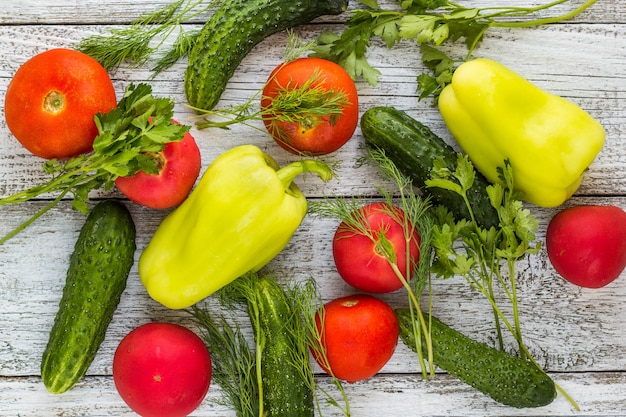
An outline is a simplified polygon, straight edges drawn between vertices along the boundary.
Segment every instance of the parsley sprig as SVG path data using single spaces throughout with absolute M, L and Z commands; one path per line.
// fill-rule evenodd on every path
M 490 185 L 487 189 L 491 204 L 497 211 L 501 226 L 486 229 L 478 225 L 474 218 L 455 221 L 448 209 L 442 206 L 438 207 L 436 211 L 437 220 L 433 235 L 433 244 L 436 256 L 431 269 L 439 276 L 449 278 L 458 275 L 463 276 L 471 286 L 486 296 L 494 311 L 498 332 L 499 347 L 504 348 L 500 325 L 502 321 L 516 338 L 523 356 L 527 353 L 523 342 L 518 316 L 515 263 L 526 255 L 538 253 L 542 243 L 531 244 L 535 240 L 538 222 L 523 205 L 517 192 L 513 190 L 513 180 L 510 163 L 506 160 L 504 167 L 499 167 L 500 178 L 504 182 Z M 468 209 L 473 215 L 472 208 L 467 199 L 467 193 L 473 183 L 475 173 L 472 165 L 467 156 L 459 155 L 456 172 L 451 172 L 439 161 L 434 165 L 430 179 L 425 182 L 428 187 L 438 187 L 452 191 L 460 195 L 466 200 Z M 499 283 L 512 304 L 514 317 L 513 324 L 508 320 L 499 306 L 494 293 L 494 282 Z M 506 263 L 507 282 L 504 271 L 500 266 Z M 460 240 L 463 244 L 460 249 L 456 244 Z
M 55 206 L 69 193 L 73 194 L 72 207 L 84 213 L 88 212 L 87 202 L 91 191 L 104 187 L 105 191 L 111 190 L 118 176 L 131 176 L 140 171 L 151 173 L 158 173 L 157 161 L 149 155 L 159 153 L 168 142 L 180 141 L 190 127 L 172 123 L 174 102 L 168 98 L 155 98 L 152 94 L 152 87 L 147 84 L 130 84 L 116 107 L 108 113 L 95 115 L 94 119 L 99 132 L 93 143 L 93 151 L 64 160 L 52 159 L 42 163 L 43 170 L 50 175 L 50 180 L 17 193 L 0 199 L 0 206 L 25 202 L 50 193 L 57 195 L 52 201 L 16 228 L 0 239 L 1 245 L 24 229 Z
M 533 7 L 505 6 L 489 7 L 468 7 L 446 0 L 398 0 L 400 9 L 387 10 L 380 7 L 377 0 L 358 0 L 368 8 L 354 10 L 346 23 L 347 27 L 342 33 L 324 32 L 318 38 L 313 55 L 334 61 L 345 68 L 354 79 L 362 78 L 374 87 L 379 79 L 380 72 L 369 64 L 366 54 L 372 38 L 380 38 L 389 49 L 403 40 L 413 41 L 421 45 L 422 61 L 433 74 L 423 73 L 417 77 L 420 100 L 432 94 L 436 98 L 442 89 L 450 82 L 455 65 L 460 61 L 468 60 L 488 29 L 492 27 L 530 27 L 559 22 L 572 18 L 593 5 L 598 0 L 588 0 L 572 10 L 560 15 L 549 17 L 536 17 L 541 12 L 572 0 L 556 0 L 546 4 Z M 463 40 L 467 50 L 466 56 L 455 60 L 438 48 L 448 42 Z
M 521 200 L 522 195 L 514 189 L 514 178 L 510 162 L 506 159 L 503 166 L 498 168 L 500 182 L 488 186 L 487 191 L 491 204 L 497 211 L 500 223 L 498 227 L 484 228 L 475 221 L 472 208 L 466 196 L 474 181 L 475 170 L 467 155 L 458 154 L 458 163 L 455 172 L 448 170 L 442 160 L 436 161 L 431 172 L 431 178 L 426 181 L 426 186 L 443 188 L 457 193 L 463 197 L 471 214 L 469 219 L 455 220 L 447 208 L 439 205 L 435 211 L 435 224 L 432 235 L 432 244 L 434 252 L 434 260 L 431 267 L 433 273 L 442 278 L 463 277 L 470 286 L 485 297 L 493 310 L 496 330 L 500 349 L 504 349 L 502 325 L 510 332 L 517 342 L 520 356 L 537 364 L 525 344 L 521 324 L 517 288 L 516 263 L 524 257 L 538 253 L 541 247 L 541 241 L 535 241 L 538 228 L 538 221 L 524 205 Z M 507 309 L 497 295 L 503 293 L 507 298 L 511 313 L 506 314 Z M 557 389 L 578 409 L 574 400 L 557 385 Z

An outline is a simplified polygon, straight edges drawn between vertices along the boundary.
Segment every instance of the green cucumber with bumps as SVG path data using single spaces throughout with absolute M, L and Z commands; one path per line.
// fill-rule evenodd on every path
M 45 387 L 52 393 L 59 394 L 70 390 L 83 378 L 92 362 L 105 336 L 108 327 L 125 289 L 130 270 L 134 262 L 135 242 L 136 231 L 131 215 L 123 204 L 114 200 L 103 200 L 91 210 L 80 232 L 71 256 L 62 296 L 43 356 L 41 366 L 41 374 Z
M 449 145 L 423 124 L 410 116 L 405 112 L 392 107 L 379 106 L 368 109 L 362 116 L 360 125 L 367 146 L 382 150 L 385 154 L 396 166 L 401 173 L 413 181 L 414 185 L 430 196 L 434 204 L 445 206 L 454 216 L 457 221 L 471 218 L 465 202 L 461 196 L 452 191 L 434 187 L 426 187 L 425 183 L 430 177 L 430 172 L 436 159 L 442 159 L 448 169 L 452 172 L 456 170 L 458 153 Z M 476 171 L 474 183 L 468 192 L 468 199 L 475 215 L 476 222 L 487 229 L 499 226 L 499 218 L 496 210 L 491 204 L 486 188 L 491 184 L 483 175 Z
M 432 344 L 433 361 L 435 365 L 492 398 L 502 404 L 518 408 L 540 407 L 550 404 L 557 394 L 554 382 L 545 372 L 532 362 L 500 350 L 481 342 L 476 341 L 453 329 L 433 316 L 424 313 L 426 322 L 431 324 L 430 333 Z M 400 324 L 400 336 L 404 343 L 413 351 L 417 350 L 414 330 L 414 322 L 410 310 L 400 308 L 395 310 Z M 425 347 L 425 339 L 421 345 Z
M 188 56 L 188 63 L 184 80 L 185 94 L 190 105 L 199 110 L 211 110 L 216 105 L 224 91 L 228 82 L 243 59 L 258 43 L 275 33 L 307 23 L 323 15 L 338 15 L 347 9 L 348 0 L 224 0 L 210 17 L 201 30 Z
M 255 300 L 248 300 L 250 311 L 258 310 L 258 317 L 250 313 L 250 319 L 254 328 L 260 330 L 258 334 L 262 339 L 256 342 L 261 348 L 260 356 L 261 360 L 261 371 L 264 396 L 265 415 L 269 417 L 314 417 L 313 399 L 314 395 L 310 386 L 303 378 L 303 371 L 294 364 L 294 349 L 297 345 L 294 335 L 296 323 L 294 316 L 294 309 L 287 294 L 276 280 L 270 276 L 260 276 L 256 283 Z M 299 353 L 308 359 L 308 350 Z

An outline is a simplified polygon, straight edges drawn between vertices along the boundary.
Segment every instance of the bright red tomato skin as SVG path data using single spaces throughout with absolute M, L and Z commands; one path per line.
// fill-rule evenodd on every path
M 616 279 L 622 272 L 626 266 L 626 212 L 617 206 L 581 205 L 567 208 L 560 211 L 551 219 L 546 232 L 546 248 L 550 261 L 557 272 L 565 279 L 578 286 L 590 288 L 599 288 L 607 285 Z
M 376 242 L 366 235 L 357 233 L 343 221 L 336 230 L 333 240 L 333 256 L 337 271 L 345 282 L 358 290 L 370 293 L 387 293 L 400 289 L 403 285 L 386 258 L 376 251 Z M 386 238 L 392 243 L 397 259 L 397 266 L 406 280 L 406 240 L 403 225 L 397 222 L 390 213 L 395 212 L 398 219 L 405 218 L 405 213 L 397 206 L 392 206 L 382 202 L 374 202 L 360 208 L 362 215 L 358 217 L 367 220 L 367 229 L 372 230 L 375 237 L 380 231 L 385 231 Z M 419 253 L 420 237 L 415 229 L 410 247 L 410 261 L 413 266 L 419 261 Z
M 352 137 L 356 129 L 358 121 L 358 96 L 355 83 L 344 69 L 335 63 L 324 59 L 307 57 L 294 60 L 277 66 L 270 75 L 262 93 L 261 107 L 264 111 L 263 121 L 268 131 L 275 141 L 284 149 L 294 154 L 301 155 L 326 155 L 339 149 Z M 272 123 L 271 118 L 267 116 L 267 109 L 271 109 L 273 99 L 288 85 L 291 89 L 296 89 L 308 82 L 315 74 L 318 70 L 321 81 L 314 85 L 323 87 L 327 90 L 342 91 L 348 96 L 349 105 L 343 108 L 343 112 L 335 122 L 331 123 L 330 117 L 323 117 L 311 127 L 304 126 L 293 122 L 278 122 Z
M 98 132 L 94 119 L 95 114 L 108 112 L 117 105 L 115 89 L 107 72 L 96 60 L 85 54 L 71 49 L 55 48 L 36 55 L 27 61 L 17 70 L 8 87 L 5 98 L 5 116 L 8 127 L 17 140 L 29 151 L 35 155 L 47 159 L 55 158 L 62 159 L 90 151 Z M 65 106 L 58 106 L 62 101 Z
M 198 407 L 206 396 L 210 385 L 212 373 L 210 354 L 201 338 L 185 327 L 173 323 L 153 322 L 139 326 L 123 338 L 115 353 L 113 363 L 113 376 L 116 388 L 123 399 L 131 409 L 143 417 L 185 417 Z
M 389 304 L 368 294 L 355 294 L 333 300 L 325 304 L 315 317 L 317 327 L 322 336 L 322 344 L 325 348 L 329 366 L 335 377 L 351 383 L 370 378 L 383 368 L 392 356 L 398 343 L 399 331 L 399 324 L 395 313 Z M 331 373 L 317 354 L 313 350 L 313 355 L 315 359 L 325 372 Z
M 117 188 L 130 200 L 138 204 L 155 209 L 167 209 L 178 205 L 184 201 L 193 187 L 199 175 L 201 168 L 201 156 L 200 151 L 194 138 L 190 133 L 186 133 L 183 139 L 179 142 L 169 142 L 159 156 L 163 162 L 163 166 L 158 174 L 148 174 L 142 171 L 131 177 L 118 177 L 115 182 Z

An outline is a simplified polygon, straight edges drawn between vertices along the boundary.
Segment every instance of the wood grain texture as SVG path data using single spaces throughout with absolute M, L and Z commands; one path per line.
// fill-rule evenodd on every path
M 595 416 L 623 416 L 623 394 L 626 381 L 622 373 L 579 373 L 557 375 L 556 380 L 574 396 L 587 396 L 591 399 L 583 405 L 580 411 L 573 410 L 563 398 L 558 398 L 548 406 L 536 409 L 516 409 L 485 400 L 483 395 L 444 374 L 427 381 L 411 376 L 387 374 L 346 387 L 346 393 L 351 399 L 352 417 L 391 416 L 411 415 L 416 417 L 449 416 L 483 417 L 488 415 L 517 416 L 544 416 L 549 415 L 590 417 Z M 137 415 L 129 411 L 115 391 L 112 379 L 107 376 L 95 376 L 86 379 L 70 392 L 51 398 L 36 377 L 4 378 L 0 381 L 0 416 L 52 416 L 129 417 Z M 212 386 L 204 402 L 189 417 L 236 417 L 232 411 L 215 404 L 220 394 L 219 386 Z M 322 405 L 323 416 L 342 417 L 341 413 L 332 406 Z M 326 377 L 319 377 L 320 387 L 335 394 Z M 20 401 L 15 401 L 14 390 L 20 393 Z M 85 395 L 90 395 L 93 401 L 85 401 Z
M 557 276 L 543 251 L 518 265 L 522 321 L 530 350 L 560 385 L 579 402 L 581 410 L 576 412 L 561 395 L 546 408 L 517 410 L 502 406 L 443 373 L 425 382 L 420 376 L 415 355 L 400 343 L 395 354 L 379 375 L 367 381 L 347 386 L 353 417 L 388 416 L 519 416 L 523 415 L 578 416 L 626 416 L 626 273 L 609 286 L 598 290 L 577 289 Z M 0 248 L 0 416 L 132 416 L 117 394 L 111 376 L 111 362 L 116 346 L 124 335 L 142 323 L 156 320 L 173 321 L 194 327 L 185 312 L 170 311 L 149 298 L 139 280 L 136 264 L 104 342 L 84 381 L 70 392 L 57 396 L 47 393 L 38 375 L 40 360 L 60 298 L 70 254 L 85 218 L 66 201 Z M 626 8 L 621 0 L 600 0 L 589 10 L 569 22 L 524 29 L 492 28 L 474 55 L 495 58 L 547 90 L 566 97 L 586 109 L 606 127 L 607 143 L 588 171 L 578 192 L 565 206 L 581 204 L 614 204 L 626 209 Z M 71 47 L 85 36 L 125 25 L 142 13 L 168 3 L 164 1 L 105 1 L 4 0 L 0 12 L 0 103 L 14 71 L 33 54 L 55 47 Z M 424 71 L 416 44 L 404 42 L 390 50 L 375 40 L 369 49 L 369 61 L 382 72 L 376 88 L 358 81 L 362 112 L 374 105 L 392 105 L 410 113 L 455 147 L 438 113 L 429 102 L 416 100 L 416 76 Z M 267 268 L 296 280 L 316 278 L 324 301 L 353 292 L 335 273 L 330 245 L 337 221 L 307 217 L 286 249 Z M 471 336 L 492 344 L 495 339 L 489 307 L 460 277 L 447 280 L 433 279 L 433 310 L 439 318 Z M 389 187 L 371 167 L 356 167 L 363 140 L 359 129 L 352 140 L 329 159 L 337 166 L 337 178 L 326 185 L 313 176 L 298 178 L 297 183 L 312 201 L 329 196 L 378 196 L 378 187 Z M 288 35 L 280 33 L 259 44 L 236 71 L 219 105 L 239 104 L 256 92 L 279 61 Z M 9 195 L 47 179 L 38 160 L 23 150 L 11 135 L 2 116 L 0 120 L 0 196 Z M 201 148 L 204 168 L 223 151 L 239 144 L 253 143 L 272 154 L 282 166 L 294 157 L 278 148 L 265 133 L 248 127 L 235 125 L 231 130 L 192 130 Z M 182 79 L 185 63 L 181 61 L 152 80 L 149 70 L 124 66 L 110 72 L 119 96 L 129 82 L 150 82 L 156 94 L 175 98 L 177 119 L 189 123 L 193 114 L 185 106 Z M 137 226 L 137 258 L 166 213 L 149 210 L 127 202 Z M 47 203 L 46 199 L 0 208 L 0 236 L 5 234 Z M 340 31 L 345 16 L 321 18 L 296 30 L 299 35 L 309 39 L 326 29 Z M 235 416 L 231 411 L 215 404 L 221 392 L 216 384 L 194 416 Z M 558 209 L 530 208 L 540 221 L 539 241 L 544 239 L 546 225 Z M 544 2 L 482 0 L 471 3 L 476 6 L 503 4 L 536 5 Z M 407 305 L 406 295 L 402 291 L 380 297 L 395 306 Z M 93 192 L 94 199 L 123 197 L 118 193 Z M 338 411 L 325 404 L 323 416 L 339 416 Z M 326 377 L 319 372 L 321 386 L 332 390 Z M 204 19 L 200 16 L 186 28 L 198 28 Z M 245 317 L 240 320 L 245 332 L 250 330 Z M 451 53 L 462 53 L 462 49 L 453 46 Z M 203 301 L 216 308 L 214 299 Z

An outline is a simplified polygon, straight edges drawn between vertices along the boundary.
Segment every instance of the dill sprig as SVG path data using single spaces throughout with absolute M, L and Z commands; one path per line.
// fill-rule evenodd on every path
M 294 85 L 290 82 L 286 85 L 279 85 L 275 95 L 271 99 L 271 107 L 258 108 L 257 101 L 265 98 L 262 94 L 263 88 L 259 89 L 256 93 L 242 104 L 213 110 L 193 109 L 200 114 L 200 119 L 196 124 L 197 129 L 214 128 L 227 128 L 234 124 L 241 124 L 252 126 L 251 122 L 264 120 L 269 123 L 268 130 L 288 144 L 290 140 L 281 125 L 288 123 L 293 123 L 311 128 L 328 118 L 332 126 L 343 113 L 343 109 L 351 104 L 347 94 L 341 90 L 324 88 L 322 84 L 323 79 L 317 68 L 305 82 L 298 86 Z M 265 85 L 273 80 L 270 76 Z M 286 61 L 281 65 L 285 65 L 290 61 Z
M 342 381 L 332 374 L 332 370 L 329 363 L 326 349 L 322 341 L 322 333 L 321 331 L 324 327 L 325 310 L 323 308 L 323 302 L 317 289 L 314 279 L 310 279 L 298 285 L 291 291 L 290 298 L 297 301 L 294 305 L 299 312 L 299 316 L 302 320 L 300 325 L 306 336 L 305 345 L 314 352 L 317 359 L 322 367 L 329 370 L 332 383 L 339 392 L 343 401 L 343 405 L 338 402 L 329 391 L 316 384 L 316 388 L 324 394 L 326 402 L 339 409 L 345 417 L 350 417 L 351 413 L 349 399 L 344 389 Z M 319 415 L 322 415 L 320 402 L 317 394 L 315 397 Z M 318 328 L 315 318 L 319 313 L 320 327 Z
M 220 303 L 227 311 L 246 312 L 253 327 L 254 344 L 248 343 L 240 327 L 226 319 L 224 315 L 216 316 L 207 309 L 194 304 L 189 311 L 202 331 L 203 338 L 211 353 L 214 364 L 215 381 L 225 392 L 219 403 L 234 410 L 238 417 L 257 417 L 265 415 L 262 367 L 263 351 L 267 340 L 261 329 L 257 281 L 260 276 L 252 272 L 238 278 L 216 294 Z M 316 389 L 322 390 L 328 402 L 340 408 L 345 416 L 349 417 L 349 404 L 341 382 L 334 377 L 334 384 L 341 391 L 345 404 L 345 408 L 341 407 L 328 392 L 317 386 L 310 359 L 310 348 L 315 350 L 325 357 L 325 353 L 321 347 L 321 337 L 315 324 L 315 314 L 321 306 L 321 299 L 314 280 L 312 278 L 300 283 L 292 283 L 286 286 L 276 280 L 276 285 L 281 285 L 282 294 L 276 302 L 288 304 L 290 313 L 287 317 L 281 316 L 286 334 L 293 343 L 288 346 L 289 350 L 287 361 L 297 372 L 314 397 L 317 408 L 321 416 L 321 407 Z M 264 278 L 279 280 L 275 276 L 269 275 Z
M 380 168 L 380 174 L 394 184 L 393 193 L 380 188 L 379 193 L 390 208 L 386 213 L 404 228 L 406 259 L 410 259 L 410 249 L 415 230 L 420 235 L 420 256 L 418 264 L 407 262 L 406 271 L 401 271 L 398 267 L 393 249 L 382 252 L 407 292 L 410 309 L 417 316 L 420 326 L 415 328 L 415 339 L 418 344 L 417 354 L 424 378 L 436 374 L 432 358 L 432 344 L 430 336 L 430 327 L 423 314 L 420 299 L 430 283 L 430 265 L 432 258 L 431 244 L 434 220 L 430 214 L 431 205 L 429 199 L 424 199 L 415 193 L 411 180 L 402 174 L 382 149 L 367 148 L 368 155 L 359 162 L 364 163 L 373 163 Z M 335 218 L 343 222 L 356 234 L 368 237 L 373 243 L 385 238 L 369 227 L 360 209 L 369 202 L 363 197 L 340 197 L 311 203 L 309 213 L 323 217 Z M 403 215 L 391 207 L 400 207 Z M 426 346 L 422 348 L 422 340 L 426 341 Z M 429 309 L 430 307 L 430 290 L 429 295 Z
M 162 53 L 151 70 L 156 74 L 166 69 L 188 53 L 195 42 L 197 31 L 186 32 L 181 25 L 213 7 L 219 0 L 212 0 L 207 4 L 203 4 L 206 0 L 178 0 L 155 11 L 147 13 L 141 16 L 126 27 L 112 29 L 106 33 L 89 36 L 83 39 L 77 44 L 76 49 L 93 57 L 107 70 L 113 69 L 126 62 L 135 67 L 143 66 L 155 53 L 161 49 L 168 38 L 178 29 L 178 34 L 170 49 Z
M 202 331 L 201 336 L 210 350 L 213 367 L 212 377 L 224 393 L 217 403 L 235 411 L 237 417 L 257 417 L 259 408 L 258 384 L 256 382 L 256 371 L 255 358 L 242 331 L 238 325 L 230 323 L 223 317 L 214 317 L 207 308 L 196 305 L 191 307 L 191 312 Z
M 316 69 L 307 80 L 298 86 L 290 82 L 286 85 L 278 85 L 277 90 L 271 99 L 271 106 L 264 108 L 259 108 L 259 103 L 270 98 L 263 96 L 263 91 L 269 83 L 274 81 L 275 77 L 269 77 L 261 88 L 244 102 L 239 104 L 223 108 L 210 109 L 191 108 L 199 115 L 196 124 L 197 129 L 216 128 L 228 129 L 233 124 L 242 124 L 260 130 L 253 122 L 264 121 L 269 123 L 268 131 L 286 144 L 290 142 L 287 132 L 281 128 L 281 124 L 295 123 L 310 128 L 328 118 L 331 124 L 335 123 L 345 108 L 351 104 L 348 96 L 344 91 L 331 88 L 329 89 L 323 87 L 324 80 L 320 70 Z M 303 52 L 312 48 L 314 43 L 305 41 L 290 30 L 288 32 L 289 40 L 283 52 L 283 63 L 272 72 L 276 75 L 283 66 L 300 57 Z

